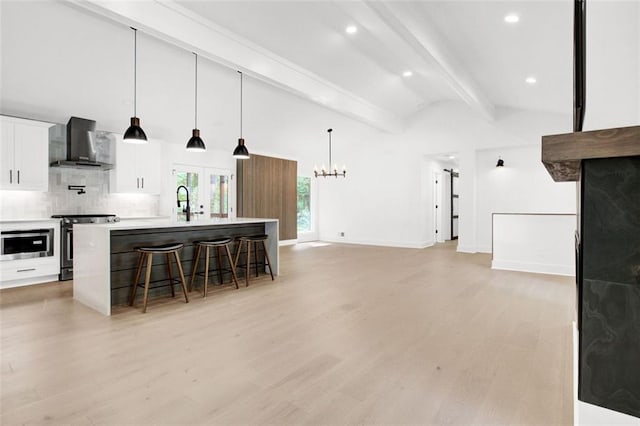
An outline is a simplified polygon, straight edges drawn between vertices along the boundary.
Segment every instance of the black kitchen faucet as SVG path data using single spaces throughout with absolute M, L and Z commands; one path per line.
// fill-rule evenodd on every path
M 181 202 L 179 198 L 179 193 L 181 188 L 185 188 L 184 189 L 186 193 L 186 208 L 182 210 L 184 211 L 186 215 L 186 221 L 190 221 L 190 206 L 189 191 L 187 187 L 183 185 L 179 185 L 176 192 L 177 201 L 177 205 L 179 209 L 181 206 Z

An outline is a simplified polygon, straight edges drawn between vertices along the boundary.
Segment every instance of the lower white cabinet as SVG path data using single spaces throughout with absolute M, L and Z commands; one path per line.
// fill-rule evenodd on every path
M 160 169 L 161 157 L 161 146 L 160 142 L 154 141 L 149 141 L 145 144 L 130 144 L 118 139 L 116 146 L 116 167 L 110 171 L 110 192 L 115 193 L 131 193 L 160 194 L 160 187 L 161 173 Z
M 0 116 L 0 190 L 11 190 L 48 191 L 48 156 L 49 128 L 53 125 L 49 123 L 3 116 Z
M 19 236 L 32 234 L 33 230 L 53 230 L 49 243 L 52 249 L 51 255 L 43 257 L 8 259 L 4 253 L 0 259 L 0 288 L 6 288 L 22 286 L 53 281 L 58 281 L 60 270 L 60 220 L 43 220 L 31 221 L 27 220 L 0 222 L 0 230 L 4 239 L 13 232 L 13 237 L 16 237 L 15 233 L 20 232 Z

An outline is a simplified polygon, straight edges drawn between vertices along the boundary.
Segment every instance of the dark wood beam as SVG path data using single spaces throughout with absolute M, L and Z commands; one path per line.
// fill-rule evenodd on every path
M 542 136 L 542 161 L 555 182 L 578 181 L 580 173 L 581 161 L 587 159 L 640 156 L 640 126 L 617 128 L 546 136 Z

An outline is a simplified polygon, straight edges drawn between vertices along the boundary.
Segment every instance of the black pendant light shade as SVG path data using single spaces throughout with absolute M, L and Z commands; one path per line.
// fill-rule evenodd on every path
M 250 158 L 249 153 L 246 147 L 244 142 L 245 142 L 243 138 L 239 138 L 237 147 L 234 149 L 233 153 L 233 157 L 237 159 L 248 159 Z
M 206 151 L 206 147 L 203 141 L 200 137 L 200 132 L 197 126 L 197 68 L 198 64 L 197 62 L 198 56 L 194 52 L 195 58 L 195 121 L 194 128 L 192 131 L 192 136 L 187 143 L 186 148 L 189 151 L 202 152 Z
M 245 141 L 242 136 L 242 130 L 243 100 L 243 73 L 239 71 L 238 72 L 240 75 L 240 137 L 238 140 L 238 144 L 233 152 L 233 157 L 237 159 L 245 160 L 250 158 L 249 152 L 245 145 Z
M 131 124 L 129 128 L 125 131 L 123 139 L 130 143 L 147 143 L 147 136 L 143 130 L 140 126 L 140 121 L 138 117 L 131 117 Z
M 192 136 L 189 140 L 185 148 L 190 151 L 206 151 L 205 145 L 203 141 L 200 137 L 200 133 L 199 129 L 192 129 Z
M 499 158 L 497 162 L 496 167 L 504 167 L 504 160 L 500 158 Z
M 136 115 L 137 93 L 137 29 L 133 28 L 134 32 L 134 115 L 131 119 L 131 125 L 125 132 L 123 138 L 125 142 L 136 144 L 147 143 L 147 137 L 140 125 L 140 120 Z

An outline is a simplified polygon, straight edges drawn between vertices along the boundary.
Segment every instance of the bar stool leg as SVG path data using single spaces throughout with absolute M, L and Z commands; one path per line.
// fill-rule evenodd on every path
M 201 245 L 198 245 L 196 250 L 196 254 L 195 259 L 192 266 L 192 270 L 191 279 L 189 285 L 189 291 L 192 291 L 193 286 L 195 277 L 197 270 L 197 268 L 199 261 L 201 250 Z
M 250 241 L 247 241 L 247 256 L 245 268 L 246 288 L 249 284 L 250 262 L 250 259 L 251 245 Z
M 170 253 L 167 253 L 166 256 L 170 285 L 172 297 L 175 297 L 174 285 L 172 269 Z
M 218 269 L 219 283 L 223 285 L 223 275 L 222 270 L 223 266 L 222 262 L 222 258 L 219 245 L 215 247 L 218 265 Z
M 257 241 L 254 241 L 254 264 L 255 274 L 257 278 L 259 276 L 258 259 L 258 245 Z
M 210 263 L 210 261 L 209 257 L 210 253 L 209 247 L 208 245 L 205 249 L 205 266 L 204 287 L 204 294 L 203 298 L 207 296 L 208 284 L 208 275 Z
M 228 245 L 225 245 L 226 254 L 229 261 L 230 267 L 232 274 L 233 281 L 235 282 L 236 289 L 240 288 L 239 287 L 236 274 L 235 267 L 232 260 L 230 251 Z
M 234 263 L 235 268 L 239 267 L 238 266 L 238 263 L 242 246 L 242 240 L 238 240 L 237 243 L 235 258 Z
M 178 253 L 177 251 L 174 251 L 175 259 L 178 266 L 179 272 L 180 274 L 182 287 L 185 298 L 185 302 L 187 303 L 189 302 L 188 297 L 186 283 L 183 270 Z
M 147 253 L 147 266 L 145 284 L 144 292 L 144 296 L 143 313 L 146 313 L 147 304 L 148 300 L 148 293 L 151 274 L 152 266 L 152 262 L 153 254 L 151 253 Z
M 272 280 L 274 280 L 273 271 L 272 273 L 271 263 L 266 246 L 265 242 L 263 239 L 262 244 L 263 248 L 269 270 L 271 277 Z
M 144 255 L 143 253 L 140 253 L 137 265 L 136 276 L 132 289 L 130 293 L 129 302 L 129 306 L 133 306 L 135 299 L 135 297 L 142 270 L 143 259 Z

